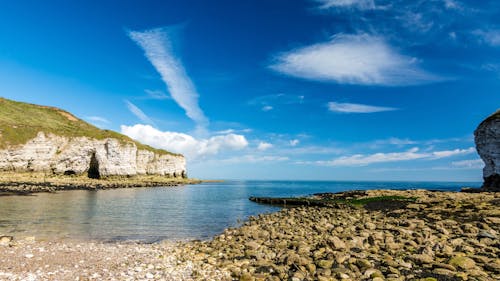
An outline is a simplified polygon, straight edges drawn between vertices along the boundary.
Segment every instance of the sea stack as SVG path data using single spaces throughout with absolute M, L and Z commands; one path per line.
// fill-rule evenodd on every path
M 483 170 L 483 177 L 484 181 L 482 189 L 488 191 L 500 191 L 500 110 L 498 110 L 482 122 L 474 132 L 476 147 L 478 153 L 486 165 Z

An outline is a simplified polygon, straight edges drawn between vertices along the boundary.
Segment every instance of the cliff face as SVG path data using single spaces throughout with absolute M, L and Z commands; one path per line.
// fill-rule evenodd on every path
M 113 137 L 100 140 L 84 137 L 65 137 L 39 132 L 35 138 L 30 140 L 25 145 L 19 145 L 0 150 L 0 171 L 31 172 L 48 172 L 56 174 L 86 174 L 90 177 L 97 178 L 115 175 L 126 176 L 149 174 L 169 176 L 186 176 L 186 164 L 185 159 L 182 155 L 165 154 L 161 155 L 154 152 L 138 148 L 134 142 L 121 142 Z
M 474 133 L 476 146 L 479 155 L 485 163 L 485 166 L 483 170 L 483 176 L 484 180 L 483 189 L 495 191 L 500 191 L 500 109 L 481 123 Z

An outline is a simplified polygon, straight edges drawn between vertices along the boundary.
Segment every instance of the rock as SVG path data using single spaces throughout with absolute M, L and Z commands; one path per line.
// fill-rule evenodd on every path
M 495 239 L 498 238 L 494 235 L 486 231 L 482 231 L 477 234 L 478 239 L 479 238 L 488 238 Z
M 462 256 L 457 256 L 450 259 L 449 264 L 457 268 L 460 268 L 466 270 L 471 269 L 475 267 L 475 261 L 470 258 Z
M 357 259 L 355 264 L 361 269 L 365 269 L 373 267 L 372 266 L 372 265 L 369 260 L 363 259 Z
M 433 263 L 434 259 L 430 255 L 426 254 L 415 254 L 408 257 L 416 263 L 419 264 L 429 264 Z
M 13 240 L 13 236 L 0 236 L 0 245 L 6 246 L 10 244 L 9 243 Z
M 431 272 L 435 273 L 433 274 L 442 275 L 450 277 L 454 276 L 456 272 L 448 269 L 442 268 L 436 268 Z
M 376 228 L 376 225 L 375 224 L 370 222 L 366 222 L 365 225 L 366 229 L 373 230 L 377 229 Z
M 442 263 L 436 263 L 432 265 L 437 268 L 442 268 L 453 271 L 456 271 L 456 269 L 453 265 Z
M 336 248 L 334 249 L 344 249 L 346 248 L 346 244 L 342 240 L 335 236 L 334 235 L 331 239 L 331 243 L 332 242 L 334 247 Z
M 494 191 L 500 191 L 500 110 L 495 113 L 484 120 L 477 128 L 474 133 L 476 146 L 479 156 L 483 159 L 485 166 L 483 169 L 483 177 L 484 181 L 482 189 Z
M 250 249 L 252 250 L 256 250 L 260 246 L 257 242 L 253 241 L 248 241 L 250 242 L 245 243 L 245 247 Z
M 332 260 L 321 260 L 318 262 L 318 266 L 325 269 L 330 269 L 332 266 L 334 261 Z

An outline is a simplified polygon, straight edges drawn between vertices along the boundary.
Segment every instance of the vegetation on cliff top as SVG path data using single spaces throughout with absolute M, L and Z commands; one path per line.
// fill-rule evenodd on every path
M 0 97 L 0 149 L 6 148 L 10 146 L 23 144 L 32 139 L 40 132 L 50 133 L 61 136 L 72 137 L 86 137 L 102 140 L 100 139 L 112 138 L 117 139 L 123 143 L 135 143 L 138 148 L 151 151 L 161 155 L 169 154 L 174 155 L 179 155 L 164 150 L 156 149 L 133 140 L 126 136 L 113 131 L 100 129 L 76 117 L 70 113 L 61 109 L 53 107 L 37 105 L 9 100 Z

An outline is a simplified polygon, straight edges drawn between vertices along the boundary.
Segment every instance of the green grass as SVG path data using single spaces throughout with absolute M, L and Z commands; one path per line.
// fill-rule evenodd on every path
M 161 155 L 169 154 L 174 155 L 179 155 L 164 150 L 156 149 L 133 140 L 126 136 L 116 132 L 108 130 L 102 130 L 78 118 L 66 111 L 53 107 L 43 106 L 14 101 L 0 97 L 0 150 L 11 146 L 23 144 L 29 140 L 34 138 L 39 132 L 52 133 L 56 135 L 70 137 L 85 137 L 97 139 L 114 138 L 123 143 L 135 143 L 138 148 L 151 151 Z

